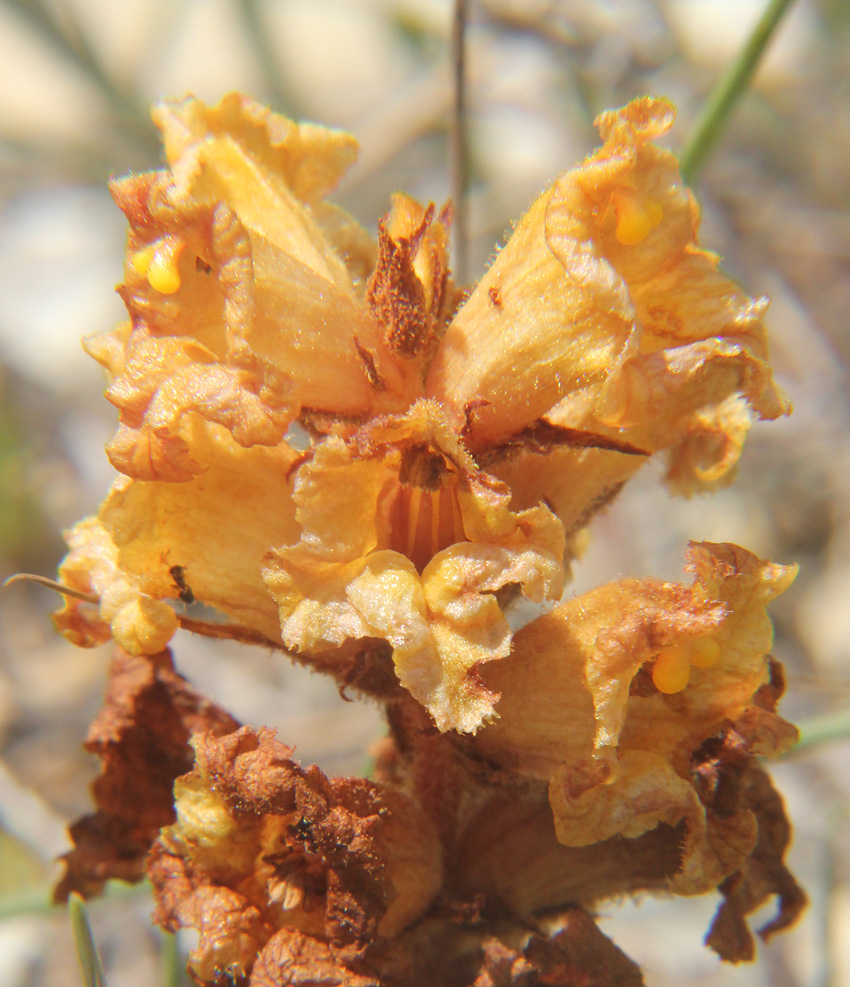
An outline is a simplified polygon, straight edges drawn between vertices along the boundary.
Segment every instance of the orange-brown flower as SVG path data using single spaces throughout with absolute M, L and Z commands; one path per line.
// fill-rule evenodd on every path
M 496 593 L 517 586 L 533 600 L 560 596 L 567 542 L 651 452 L 669 450 L 673 483 L 684 489 L 717 483 L 736 461 L 751 412 L 773 418 L 787 410 L 767 367 L 761 303 L 747 299 L 695 242 L 696 210 L 671 155 L 652 144 L 673 123 L 671 104 L 646 98 L 599 119 L 605 146 L 542 194 L 463 305 L 447 273 L 448 215 L 396 195 L 376 245 L 346 212 L 322 202 L 355 155 L 354 141 L 344 134 L 285 120 L 235 95 L 212 109 L 191 98 L 156 110 L 170 169 L 115 181 L 112 192 L 131 223 L 123 286 L 130 322 L 86 345 L 111 374 L 107 396 L 120 410 L 120 425 L 107 451 L 122 474 L 97 516 L 72 531 L 64 580 L 100 598 L 99 619 L 74 600 L 59 617 L 60 626 L 78 643 L 111 635 L 130 653 L 154 653 L 164 647 L 178 623 L 168 598 L 196 599 L 221 611 L 239 628 L 308 655 L 335 649 L 349 639 L 388 640 L 399 680 L 430 712 L 440 729 L 473 732 L 492 716 L 498 696 L 482 684 L 480 668 L 510 653 L 511 634 Z

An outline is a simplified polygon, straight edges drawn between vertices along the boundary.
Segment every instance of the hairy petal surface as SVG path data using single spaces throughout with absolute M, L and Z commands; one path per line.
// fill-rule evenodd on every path
M 764 606 L 792 582 L 796 569 L 765 562 L 733 545 L 692 544 L 687 565 L 696 576 L 691 587 L 651 580 L 618 582 L 580 596 L 526 626 L 515 635 L 512 656 L 482 671 L 485 686 L 501 691 L 500 717 L 470 743 L 469 751 L 502 770 L 547 781 L 558 840 L 576 848 L 619 836 L 632 839 L 661 825 L 686 825 L 681 867 L 668 877 L 678 893 L 702 893 L 742 867 L 758 841 L 758 820 L 745 804 L 714 805 L 692 775 L 695 752 L 729 723 L 735 723 L 740 748 L 731 755 L 733 767 L 754 753 L 780 754 L 796 740 L 796 731 L 773 713 L 775 699 L 769 686 L 774 673 L 769 653 L 773 634 Z

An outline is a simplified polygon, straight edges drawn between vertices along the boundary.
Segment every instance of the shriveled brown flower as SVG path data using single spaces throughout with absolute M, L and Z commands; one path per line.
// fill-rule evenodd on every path
M 201 984 L 498 987 L 543 983 L 636 986 L 642 975 L 595 927 L 591 914 L 600 901 L 644 890 L 693 895 L 719 888 L 725 897 L 707 941 L 726 960 L 749 959 L 754 948 L 746 917 L 773 895 L 780 906 L 764 937 L 793 922 L 805 899 L 783 862 L 791 828 L 758 758 L 788 750 L 797 732 L 775 712 L 783 686 L 765 606 L 792 582 L 796 569 L 761 560 L 735 545 L 694 544 L 688 554 L 691 584 L 630 578 L 584 593 L 512 633 L 504 609 L 517 591 L 534 601 L 558 600 L 584 526 L 650 456 L 666 455 L 668 485 L 680 494 L 711 489 L 731 479 L 752 418 L 776 418 L 790 410 L 768 367 L 763 300 L 749 299 L 697 242 L 698 211 L 671 154 L 655 145 L 674 122 L 671 103 L 646 97 L 599 117 L 604 146 L 554 182 L 529 209 L 479 284 L 465 295 L 451 282 L 447 254 L 451 212 L 396 194 L 374 241 L 348 214 L 324 201 L 356 154 L 351 136 L 284 119 L 239 96 L 209 108 L 192 98 L 156 109 L 169 166 L 111 185 L 130 225 L 122 294 L 130 321 L 86 346 L 106 369 L 120 424 L 106 451 L 120 475 L 97 515 L 72 528 L 60 577 L 75 593 L 55 619 L 65 635 L 82 646 L 114 639 L 141 680 L 161 683 L 157 707 L 133 700 L 115 759 L 104 745 L 105 776 L 131 789 L 122 803 L 96 787 L 99 815 L 80 829 L 63 888 L 95 893 L 106 876 L 140 877 L 144 855 L 162 926 L 199 931 L 190 969 Z M 197 715 L 161 651 L 181 626 L 283 651 L 384 703 L 390 725 L 371 779 L 333 779 L 300 765 L 269 730 L 241 727 L 220 712 Z M 217 610 L 222 621 L 186 611 L 195 601 Z M 124 693 L 114 685 L 105 720 L 110 723 Z

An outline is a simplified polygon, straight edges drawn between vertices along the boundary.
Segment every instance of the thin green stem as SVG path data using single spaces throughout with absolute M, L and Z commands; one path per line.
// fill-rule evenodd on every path
M 800 732 L 800 740 L 790 753 L 796 755 L 816 746 L 833 741 L 850 739 L 850 708 L 836 712 L 811 718 L 798 724 Z
M 770 0 L 746 44 L 727 72 L 717 83 L 710 96 L 693 134 L 680 158 L 681 173 L 686 183 L 693 184 L 699 176 L 703 167 L 727 125 L 733 109 L 746 91 L 764 52 L 774 32 L 794 0 Z
M 98 953 L 92 935 L 86 909 L 82 898 L 73 892 L 69 899 L 69 915 L 76 946 L 84 987 L 105 987 L 106 983 Z
M 53 902 L 53 887 L 39 886 L 23 888 L 0 895 L 0 920 L 30 914 L 34 915 L 51 913 L 63 907 Z M 112 899 L 137 898 L 150 894 L 150 886 L 146 881 L 135 885 L 129 885 L 119 881 L 109 881 L 105 890 L 105 897 Z
M 185 983 L 185 968 L 176 934 L 163 932 L 161 941 L 160 964 L 160 980 L 162 987 L 182 987 Z

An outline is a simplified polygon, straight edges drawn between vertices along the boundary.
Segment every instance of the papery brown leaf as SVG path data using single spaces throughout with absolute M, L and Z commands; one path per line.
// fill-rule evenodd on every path
M 294 930 L 282 929 L 277 932 L 266 945 L 255 964 L 249 982 L 249 987 L 382 987 L 382 982 L 370 976 L 363 976 L 353 972 L 335 958 L 328 944 Z
M 774 789 L 767 773 L 751 763 L 743 780 L 742 791 L 744 804 L 754 813 L 758 823 L 758 837 L 756 845 L 740 870 L 730 875 L 719 888 L 726 900 L 721 903 L 705 942 L 725 960 L 735 963 L 753 960 L 755 953 L 755 942 L 745 919 L 773 895 L 778 896 L 778 911 L 775 917 L 757 932 L 766 942 L 771 936 L 795 923 L 806 905 L 806 895 L 782 861 L 791 839 L 791 828 L 786 816 L 781 798 Z
M 534 934 L 521 951 L 508 949 L 503 944 L 492 940 L 485 944 L 482 970 L 472 987 L 599 987 L 641 987 L 644 983 L 640 969 L 619 950 L 598 928 L 593 918 L 582 909 L 573 908 L 564 913 L 565 926 L 549 939 Z
M 161 828 L 174 820 L 173 780 L 191 767 L 193 755 L 188 739 L 198 730 L 218 735 L 237 729 L 238 721 L 192 689 L 185 680 L 175 672 L 169 651 L 150 657 L 132 657 L 118 650 L 112 661 L 104 707 L 92 724 L 84 747 L 102 760 L 101 773 L 91 786 L 98 812 L 75 822 L 69 830 L 75 848 L 62 858 L 66 872 L 55 890 L 53 900 L 64 901 L 72 890 L 87 898 L 100 893 L 106 880 L 113 878 L 133 882 L 143 879 L 145 857 Z

